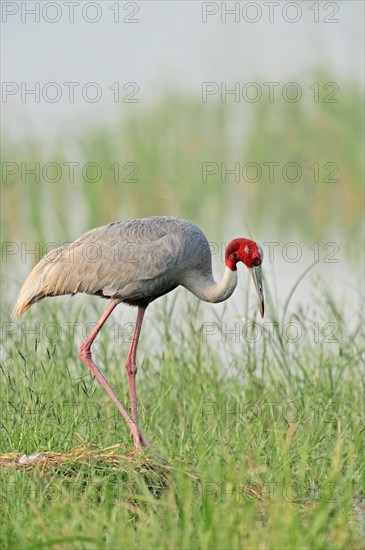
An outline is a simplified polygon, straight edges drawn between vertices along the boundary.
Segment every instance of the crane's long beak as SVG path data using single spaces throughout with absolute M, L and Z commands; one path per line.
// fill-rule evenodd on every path
M 264 297 L 262 279 L 262 275 L 261 266 L 256 266 L 249 269 L 251 275 L 253 279 L 257 294 L 258 302 L 258 304 L 261 316 L 264 317 Z

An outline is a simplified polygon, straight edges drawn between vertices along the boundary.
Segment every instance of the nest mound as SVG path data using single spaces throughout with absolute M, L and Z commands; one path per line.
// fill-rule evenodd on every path
M 39 451 L 28 456 L 23 453 L 16 452 L 0 454 L 0 468 L 9 469 L 14 468 L 18 470 L 25 469 L 30 471 L 35 469 L 45 472 L 63 466 L 67 468 L 75 467 L 77 469 L 83 465 L 104 467 L 108 469 L 123 471 L 127 470 L 131 468 L 139 470 L 141 473 L 149 471 L 163 471 L 167 474 L 168 467 L 160 463 L 154 461 L 145 453 L 136 454 L 133 451 L 126 454 L 121 454 L 122 446 L 118 444 L 105 448 L 101 449 L 94 445 L 89 446 L 81 444 L 66 452 Z

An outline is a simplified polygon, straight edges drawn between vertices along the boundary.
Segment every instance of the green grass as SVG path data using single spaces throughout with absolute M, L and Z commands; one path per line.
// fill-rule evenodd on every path
M 337 104 L 259 102 L 240 114 L 237 106 L 214 102 L 202 105 L 199 99 L 173 94 L 116 122 L 114 127 L 81 130 L 78 137 L 60 136 L 58 143 L 41 143 L 35 135 L 19 143 L 4 139 L 2 161 L 27 164 L 55 162 L 98 162 L 103 172 L 99 182 L 84 181 L 78 168 L 72 184 L 65 169 L 59 182 L 22 180 L 18 173 L 3 180 L 2 242 L 20 246 L 16 252 L 4 253 L 0 406 L 1 548 L 160 548 L 361 549 L 364 543 L 359 517 L 364 514 L 363 433 L 363 319 L 358 311 L 349 316 L 332 296 L 316 285 L 311 309 L 276 308 L 267 293 L 268 310 L 257 343 L 251 333 L 240 332 L 239 342 L 225 335 L 223 322 L 246 329 L 251 309 L 233 314 L 229 308 L 219 317 L 214 309 L 180 293 L 173 318 L 174 299 L 164 298 L 152 305 L 147 315 L 138 356 L 138 387 L 141 429 L 168 461 L 166 465 L 149 456 L 131 457 L 132 444 L 125 423 L 77 356 L 77 348 L 85 337 L 85 323 L 98 320 L 104 304 L 96 298 L 52 299 L 36 305 L 16 325 L 10 322 L 11 290 L 20 288 L 22 263 L 28 262 L 26 272 L 42 253 L 42 243 L 68 241 L 87 229 L 119 219 L 158 214 L 183 216 L 202 226 L 213 241 L 248 230 L 273 242 L 313 239 L 322 249 L 326 241 L 339 241 L 345 262 L 359 257 L 363 169 L 362 127 L 363 103 L 357 84 L 341 81 Z M 124 362 L 128 347 L 131 313 L 124 310 L 117 326 L 118 313 L 109 321 L 94 349 L 96 360 L 124 404 L 129 402 Z M 260 182 L 222 180 L 220 172 L 202 182 L 202 163 L 272 163 L 298 162 L 303 168 L 303 180 L 293 185 L 278 176 L 271 184 L 264 175 Z M 63 453 L 69 458 L 61 463 L 17 468 L 4 465 L 12 453 L 31 454 L 37 451 Z M 330 161 L 339 165 L 338 182 L 324 182 L 324 165 Z M 309 82 L 338 81 L 334 75 L 317 74 L 302 82 L 303 91 Z M 130 161 L 138 164 L 137 182 L 123 181 L 131 170 L 123 167 Z M 120 181 L 115 183 L 110 165 L 120 162 Z M 311 167 L 316 161 L 321 168 L 320 181 L 314 182 Z M 113 462 L 105 456 L 109 447 L 120 458 Z M 84 445 L 82 461 L 72 456 Z M 295 330 L 300 325 L 302 337 L 295 343 Z M 293 331 L 283 332 L 285 323 L 292 323 Z M 69 322 L 78 322 L 73 336 Z M 36 254 L 25 256 L 39 243 Z M 215 334 L 207 335 L 207 321 Z
M 139 351 L 138 385 L 141 427 L 153 444 L 169 461 L 162 465 L 154 458 L 129 456 L 132 444 L 123 420 L 77 357 L 76 344 L 63 329 L 52 344 L 51 332 L 44 338 L 46 323 L 63 323 L 75 318 L 79 323 L 74 340 L 80 343 L 83 323 L 97 319 L 102 307 L 100 300 L 91 316 L 69 298 L 49 300 L 32 308 L 14 336 L 4 337 L 1 394 L 2 417 L 1 426 L 2 452 L 33 453 L 37 451 L 68 452 L 82 443 L 92 450 L 120 444 L 118 465 L 90 455 L 83 463 L 71 461 L 44 469 L 42 463 L 30 468 L 0 467 L 2 518 L 0 534 L 3 548 L 278 548 L 361 549 L 364 544 L 358 518 L 364 493 L 362 428 L 364 422 L 361 317 L 354 317 L 350 326 L 330 296 L 317 303 L 318 311 L 295 312 L 281 321 L 273 335 L 264 333 L 256 344 L 243 338 L 238 342 L 204 337 L 208 311 L 208 322 L 222 323 L 230 314 L 218 319 L 208 305 L 198 305 L 195 299 L 184 301 L 182 292 L 178 297 L 179 313 L 173 318 L 175 301 L 166 298 L 150 307 Z M 95 344 L 95 357 L 123 402 L 129 403 L 123 362 L 129 343 L 114 340 L 115 333 L 105 328 L 101 340 Z M 309 325 L 320 310 L 323 320 L 337 324 L 336 342 L 326 343 L 322 330 L 317 343 L 308 329 L 294 345 L 282 336 L 281 324 L 300 317 L 303 327 Z M 158 328 L 161 347 L 150 345 L 153 327 Z M 266 322 L 280 317 L 271 305 Z M 39 322 L 39 334 L 24 334 Z

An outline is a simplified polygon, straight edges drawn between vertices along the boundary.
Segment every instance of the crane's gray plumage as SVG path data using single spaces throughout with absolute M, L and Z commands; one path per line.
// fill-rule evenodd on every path
M 204 234 L 197 226 L 184 220 L 171 217 L 152 217 L 144 219 L 116 222 L 87 232 L 71 243 L 66 244 L 46 254 L 30 273 L 19 294 L 13 312 L 14 316 L 22 315 L 32 304 L 48 296 L 82 293 L 101 296 L 110 300 L 105 312 L 79 349 L 79 356 L 104 388 L 129 425 L 136 450 L 150 445 L 139 429 L 135 379 L 137 371 L 136 356 L 139 337 L 146 308 L 152 301 L 181 285 L 203 300 L 210 302 L 219 302 L 228 298 L 233 292 L 237 284 L 237 262 L 242 261 L 250 270 L 258 294 L 260 313 L 264 314 L 264 303 L 261 274 L 262 252 L 258 244 L 248 239 L 235 239 L 227 245 L 225 259 L 226 268 L 223 279 L 217 284 L 213 277 L 210 247 Z M 97 335 L 112 312 L 120 301 L 138 307 L 137 317 L 130 349 L 125 363 L 130 393 L 132 416 L 128 413 L 92 359 L 91 347 Z
M 195 225 L 182 219 L 171 217 L 150 217 L 144 219 L 116 222 L 88 231 L 71 243 L 66 244 L 46 254 L 34 268 L 23 285 L 14 308 L 14 316 L 22 315 L 33 303 L 49 296 L 83 293 L 116 299 L 131 305 L 145 307 L 154 300 L 181 285 L 188 287 L 203 278 L 214 284 L 210 248 L 204 233 Z

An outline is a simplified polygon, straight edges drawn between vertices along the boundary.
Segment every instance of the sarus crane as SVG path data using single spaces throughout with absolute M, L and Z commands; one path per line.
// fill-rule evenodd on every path
M 200 299 L 207 302 L 218 303 L 230 298 L 237 284 L 237 263 L 242 261 L 251 273 L 257 293 L 260 313 L 264 316 L 264 301 L 261 268 L 263 252 L 259 244 L 249 239 L 237 238 L 228 243 L 225 253 L 225 273 L 220 283 L 215 281 L 212 272 L 212 260 L 210 246 L 202 230 L 190 222 L 173 217 L 148 217 L 148 218 L 115 222 L 86 232 L 74 241 L 63 245 L 47 253 L 35 266 L 29 275 L 19 293 L 13 312 L 14 317 L 20 316 L 34 303 L 46 297 L 83 293 L 100 296 L 110 300 L 104 314 L 79 349 L 79 356 L 104 388 L 128 424 L 134 441 L 134 446 L 137 452 L 150 445 L 138 426 L 138 418 L 135 381 L 137 371 L 136 354 L 142 323 L 147 306 L 153 301 L 180 286 L 184 287 Z M 137 307 L 137 318 L 130 348 L 125 364 L 129 386 L 131 406 L 131 416 L 121 403 L 92 358 L 91 347 L 97 335 L 114 309 L 120 302 Z

